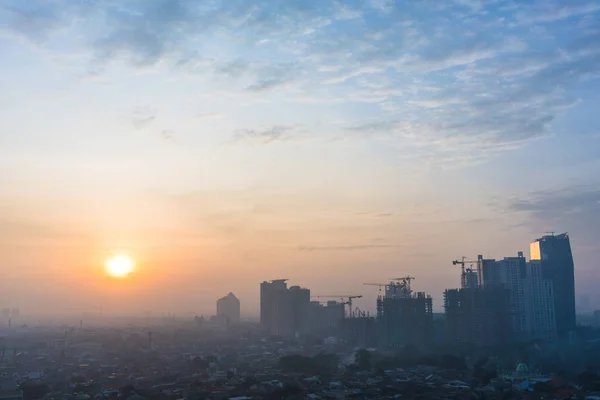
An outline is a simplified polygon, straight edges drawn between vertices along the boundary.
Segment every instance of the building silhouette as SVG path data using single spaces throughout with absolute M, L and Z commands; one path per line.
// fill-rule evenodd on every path
M 292 322 L 294 335 L 306 335 L 309 331 L 309 327 L 310 297 L 310 290 L 306 288 L 302 288 L 299 286 L 293 286 L 288 289 L 289 300 L 291 304 Z
M 433 335 L 433 325 L 432 298 L 423 292 L 413 293 L 410 284 L 411 277 L 407 277 L 400 282 L 390 284 L 385 286 L 385 295 L 377 297 L 377 315 L 376 319 L 379 345 L 389 347 L 398 347 L 410 345 L 422 348 L 430 346 Z
M 379 341 L 381 345 L 389 347 L 402 347 L 408 345 L 412 345 L 420 348 L 424 348 L 430 345 L 433 335 L 433 325 L 432 298 L 423 292 L 417 292 L 404 297 L 380 297 L 377 301 L 377 322 L 379 326 Z
M 287 287 L 286 279 L 280 279 L 276 280 L 262 282 L 260 286 L 260 316 L 261 326 L 270 333 L 274 335 L 291 337 L 306 334 L 309 328 L 310 296 L 310 290 L 299 286 Z
M 556 323 L 555 319 L 553 282 L 544 277 L 540 261 L 534 260 L 528 262 L 521 252 L 515 257 L 505 257 L 501 260 L 485 259 L 480 255 L 478 259 L 478 270 L 480 274 L 479 284 L 484 288 L 490 285 L 501 285 L 509 290 L 510 300 L 510 313 L 513 332 L 517 340 L 542 339 L 552 341 L 556 339 Z
M 569 235 L 566 233 L 558 235 L 548 235 L 541 238 L 537 239 L 530 244 L 530 258 L 534 261 L 540 261 L 541 265 L 541 270 L 543 278 L 551 281 L 553 286 L 554 307 L 557 335 L 559 339 L 567 339 L 574 332 L 576 325 L 575 294 L 574 271 L 574 263 L 571 249 Z
M 221 298 L 217 300 L 216 306 L 217 310 L 217 317 L 224 318 L 228 326 L 238 324 L 240 321 L 240 301 L 231 291 L 228 295 Z
M 311 301 L 309 308 L 309 316 L 308 325 L 309 333 L 316 335 L 328 336 L 335 335 L 338 331 L 344 319 L 344 304 L 336 301 L 328 301 L 325 305 L 320 303 L 319 301 Z
M 449 344 L 464 347 L 476 346 L 480 347 L 499 346 L 509 343 L 513 338 L 513 327 L 511 319 L 510 291 L 502 285 L 489 284 L 485 287 L 453 289 L 449 289 L 444 292 L 444 302 L 446 326 L 446 339 Z
M 528 283 L 528 314 L 530 334 L 530 339 L 541 339 L 549 341 L 553 341 L 557 339 L 557 330 L 554 299 L 554 287 L 552 281 L 544 278 L 540 260 L 532 260 L 527 263 Z

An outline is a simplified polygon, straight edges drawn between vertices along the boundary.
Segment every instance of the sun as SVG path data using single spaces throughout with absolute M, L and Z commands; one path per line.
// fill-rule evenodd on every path
M 112 277 L 117 278 L 125 278 L 133 272 L 134 268 L 134 263 L 132 259 L 128 256 L 124 255 L 118 255 L 108 259 L 105 264 L 105 269 L 106 273 Z

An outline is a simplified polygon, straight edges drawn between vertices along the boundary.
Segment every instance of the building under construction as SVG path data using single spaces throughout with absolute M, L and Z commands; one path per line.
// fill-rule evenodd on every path
M 499 285 L 498 286 L 476 287 L 469 287 L 458 289 L 449 289 L 444 292 L 444 300 L 447 344 L 468 347 L 472 346 L 481 347 L 497 346 L 505 344 L 512 339 L 512 330 L 510 308 L 510 295 L 509 290 Z
M 385 286 L 385 294 L 378 297 L 377 302 L 378 341 L 381 346 L 396 347 L 402 347 L 406 345 L 412 345 L 423 348 L 431 344 L 433 328 L 432 297 L 422 292 L 412 293 L 410 283 L 413 277 L 397 278 L 397 282 L 392 282 Z

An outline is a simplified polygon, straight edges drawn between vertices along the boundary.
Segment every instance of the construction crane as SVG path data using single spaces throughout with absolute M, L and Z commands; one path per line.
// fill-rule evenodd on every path
M 356 307 L 353 312 L 353 317 L 360 318 L 368 318 L 369 316 L 369 312 L 362 311 L 359 307 Z
M 410 297 L 410 287 L 405 284 L 408 282 L 393 282 L 393 280 L 388 283 L 363 283 L 363 285 L 372 286 L 379 286 L 379 292 L 382 292 L 382 288 L 386 287 L 385 296 L 400 297 Z
M 454 265 L 461 265 L 461 287 L 466 289 L 467 285 L 467 274 L 470 274 L 476 271 L 472 268 L 473 264 L 477 264 L 479 262 L 476 260 L 466 260 L 466 257 L 462 256 L 461 260 L 456 260 L 452 261 L 453 266 Z M 465 269 L 465 264 L 470 264 L 470 267 L 466 268 Z
M 408 296 L 412 293 L 411 286 L 411 281 L 416 279 L 416 278 L 409 275 L 408 276 L 397 278 L 393 278 L 390 280 L 395 281 L 399 281 L 399 283 L 403 288 L 404 286 L 405 291 Z
M 318 296 L 311 296 L 314 298 L 339 298 L 344 306 L 348 304 L 349 311 L 348 313 L 351 318 L 352 314 L 352 303 L 353 299 L 358 299 L 364 297 L 361 295 L 320 295 Z

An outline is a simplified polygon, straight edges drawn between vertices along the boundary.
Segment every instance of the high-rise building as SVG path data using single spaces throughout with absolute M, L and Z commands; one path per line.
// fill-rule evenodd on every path
M 502 285 L 509 291 L 510 299 L 510 312 L 513 331 L 516 337 L 523 340 L 527 339 L 530 331 L 528 324 L 527 303 L 528 305 L 527 292 L 527 264 L 522 252 L 519 252 L 517 257 L 505 257 L 501 260 L 484 260 L 482 256 L 478 256 L 478 270 L 480 270 L 483 278 L 483 288 L 492 285 Z
M 227 325 L 231 325 L 238 324 L 240 320 L 240 301 L 231 291 L 228 295 L 217 300 L 216 306 L 217 310 L 217 316 L 223 318 L 227 321 Z
M 566 340 L 575 329 L 576 325 L 575 296 L 574 265 L 569 236 L 566 232 L 559 235 L 548 235 L 538 239 L 531 243 L 530 247 L 531 255 L 531 260 L 541 261 L 541 270 L 543 278 L 551 281 L 553 286 L 554 306 L 554 311 L 556 319 L 556 327 L 558 338 Z
M 332 336 L 336 335 L 344 319 L 344 304 L 336 301 L 328 301 L 325 306 L 318 301 L 312 301 L 309 305 L 309 310 L 308 329 L 311 334 L 318 335 Z
M 302 288 L 299 286 L 293 286 L 288 289 L 288 296 L 290 297 L 292 318 L 293 320 L 293 329 L 295 335 L 304 335 L 308 333 L 309 329 L 310 296 L 310 290 L 306 288 Z
M 537 260 L 532 260 L 527 263 L 527 275 L 528 273 L 527 287 L 528 327 L 529 325 L 531 339 L 541 339 L 549 341 L 555 341 L 557 336 L 556 327 L 556 321 L 554 305 L 554 294 L 552 281 L 543 277 L 541 261 Z
M 306 333 L 308 329 L 308 316 L 310 304 L 310 290 L 296 286 L 289 288 L 287 286 L 286 279 L 280 279 L 261 283 L 261 325 L 272 334 L 282 336 L 288 336 L 301 335 Z
M 510 292 L 511 315 L 513 323 L 513 331 L 517 338 L 523 340 L 527 340 L 530 333 L 528 314 L 528 283 L 527 264 L 522 252 L 518 252 L 518 257 L 505 257 L 499 261 L 501 281 Z
M 261 325 L 270 333 L 274 335 L 287 336 L 293 334 L 293 324 L 291 310 L 291 303 L 287 295 L 288 291 L 286 279 L 280 279 L 267 282 L 262 282 L 260 287 L 261 291 L 260 296 L 260 317 Z
M 445 338 L 450 344 L 467 347 L 472 346 L 496 346 L 510 343 L 513 337 L 511 318 L 511 307 L 509 290 L 502 285 L 495 285 L 490 283 L 486 287 L 474 288 L 449 289 L 444 292 L 444 299 L 446 330 Z
M 433 326 L 432 297 L 422 292 L 413 293 L 409 292 L 403 296 L 380 296 L 377 300 L 377 318 L 379 342 L 380 346 L 397 347 L 411 345 L 424 348 L 430 345 L 433 337 Z
M 478 279 L 479 287 L 484 287 L 489 284 L 493 284 L 501 281 L 500 266 L 495 259 L 484 259 L 482 255 L 478 255 L 477 275 Z

